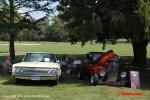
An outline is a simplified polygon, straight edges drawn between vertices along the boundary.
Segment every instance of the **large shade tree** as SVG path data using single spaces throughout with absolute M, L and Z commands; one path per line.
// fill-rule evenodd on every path
M 8 9 L 8 13 L 7 11 L 8 17 L 8 23 L 7 25 L 6 23 L 4 28 L 8 28 L 6 30 L 8 31 L 9 35 L 9 49 L 11 60 L 14 61 L 15 57 L 14 40 L 16 34 L 18 29 L 20 29 L 24 27 L 28 27 L 29 23 L 27 26 L 26 24 L 30 21 L 26 19 L 27 17 L 30 18 L 30 13 L 38 11 L 41 11 L 45 12 L 45 16 L 46 16 L 51 13 L 52 13 L 53 9 L 51 7 L 52 3 L 56 1 L 57 0 L 0 0 L 0 6 L 7 5 Z M 20 19 L 16 20 L 17 16 L 16 12 L 17 13 L 21 13 L 18 11 L 21 9 L 26 9 L 26 11 L 20 14 L 25 16 L 27 16 L 22 19 Z
M 66 28 L 67 26 L 69 30 L 70 28 L 70 34 L 78 39 L 78 41 L 81 41 L 84 45 L 86 41 L 96 38 L 97 38 L 97 42 L 101 42 L 105 45 L 107 41 L 113 38 L 113 39 L 117 39 L 122 38 L 130 39 L 132 43 L 134 55 L 134 64 L 135 64 L 142 67 L 146 64 L 146 52 L 147 54 L 146 48 L 148 44 L 149 37 L 150 21 L 150 1 L 148 0 L 60 0 L 60 5 L 59 3 L 58 9 L 60 12 L 59 17 L 65 21 L 66 21 Z

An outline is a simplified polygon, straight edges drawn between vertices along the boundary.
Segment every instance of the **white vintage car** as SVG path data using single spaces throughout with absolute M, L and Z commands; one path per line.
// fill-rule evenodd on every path
M 51 83 L 55 85 L 59 84 L 58 83 L 59 78 L 61 74 L 60 64 L 58 62 L 57 58 L 55 54 L 47 53 L 27 53 L 24 57 L 22 61 L 22 62 L 14 64 L 13 65 L 12 69 L 12 73 L 13 79 L 14 77 L 16 79 L 16 83 L 21 83 L 23 79 L 24 80 L 51 80 Z

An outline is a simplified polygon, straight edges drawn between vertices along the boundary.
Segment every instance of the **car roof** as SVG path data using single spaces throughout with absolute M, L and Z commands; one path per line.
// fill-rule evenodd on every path
M 31 54 L 38 53 L 49 54 L 53 54 L 55 53 L 45 52 L 28 52 L 25 54 L 33 53 Z
M 89 52 L 89 54 L 103 54 L 107 52 L 105 52 Z

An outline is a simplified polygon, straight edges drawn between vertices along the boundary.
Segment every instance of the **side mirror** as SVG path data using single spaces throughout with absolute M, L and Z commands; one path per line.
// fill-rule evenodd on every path
M 55 61 L 58 63 L 60 63 L 60 60 Z

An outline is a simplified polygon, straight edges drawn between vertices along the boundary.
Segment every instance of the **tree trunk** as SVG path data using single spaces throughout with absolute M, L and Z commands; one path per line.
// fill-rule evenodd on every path
M 93 40 L 91 40 L 90 44 L 92 45 L 93 44 Z
M 39 37 L 38 35 L 38 43 L 40 43 L 41 39 L 40 35 Z
M 14 43 L 14 33 L 12 32 L 10 32 L 10 36 L 9 45 L 9 49 L 11 61 L 14 62 L 15 58 L 15 54 Z
M 148 40 L 144 40 L 138 43 L 132 43 L 134 56 L 133 63 L 135 66 L 142 67 L 143 68 L 147 63 L 147 49 L 146 48 L 148 44 Z
M 13 63 L 15 59 L 15 54 L 14 41 L 15 36 L 14 23 L 14 0 L 9 0 L 10 6 L 10 13 L 9 11 L 10 15 L 10 29 L 9 33 L 10 31 L 9 36 L 9 46 L 10 58 Z

